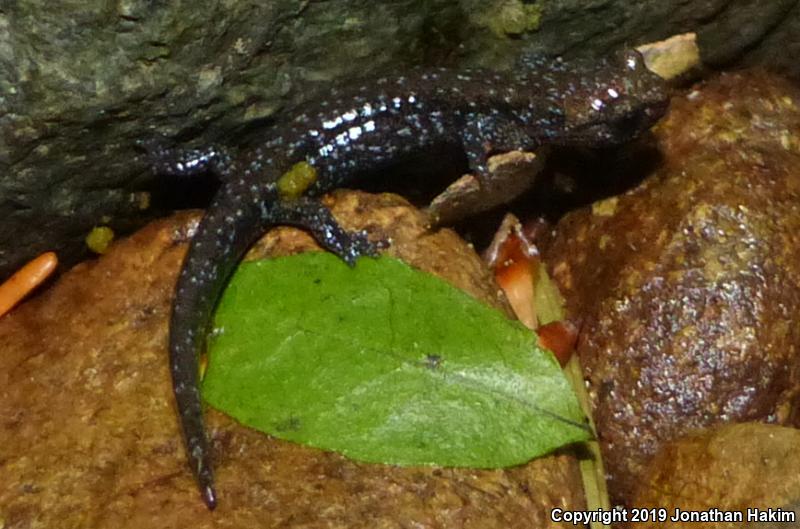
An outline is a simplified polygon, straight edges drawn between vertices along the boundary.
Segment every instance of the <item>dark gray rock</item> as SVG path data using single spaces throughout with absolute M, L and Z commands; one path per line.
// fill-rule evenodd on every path
M 136 155 L 135 140 L 163 134 L 182 142 L 240 144 L 252 133 L 281 118 L 287 110 L 324 91 L 339 79 L 390 73 L 422 62 L 506 67 L 523 47 L 554 53 L 606 53 L 614 48 L 658 39 L 697 29 L 712 64 L 727 63 L 745 54 L 751 63 L 777 56 L 797 38 L 800 17 L 795 0 L 752 1 L 712 0 L 701 2 L 649 0 L 632 4 L 623 0 L 524 2 L 517 0 L 371 0 L 176 2 L 160 0 L 88 0 L 54 3 L 41 0 L 0 0 L 0 279 L 41 251 L 55 249 L 68 264 L 86 255 L 83 238 L 93 226 L 106 223 L 123 232 L 173 207 L 202 206 L 212 189 L 206 185 L 196 194 L 186 192 L 186 183 L 156 181 Z M 781 64 L 798 76 L 798 63 L 784 59 Z

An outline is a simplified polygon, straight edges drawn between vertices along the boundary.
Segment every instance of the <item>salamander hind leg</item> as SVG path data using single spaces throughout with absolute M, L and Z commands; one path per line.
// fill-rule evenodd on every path
M 309 198 L 301 198 L 294 200 L 287 200 L 271 205 L 270 212 L 271 218 L 266 219 L 268 223 L 293 225 L 309 231 L 321 246 L 335 254 L 345 261 L 348 265 L 353 266 L 358 258 L 362 256 L 377 257 L 379 249 L 389 246 L 385 241 L 371 242 L 363 231 L 348 231 L 341 227 L 328 208 L 319 201 Z

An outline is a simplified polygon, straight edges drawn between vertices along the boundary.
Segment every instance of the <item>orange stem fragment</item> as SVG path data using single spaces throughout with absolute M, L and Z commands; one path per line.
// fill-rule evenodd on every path
M 537 331 L 540 343 L 544 347 L 552 351 L 562 367 L 566 365 L 576 345 L 578 333 L 578 329 L 569 321 L 563 320 L 549 323 L 539 327 Z
M 536 329 L 538 324 L 534 303 L 534 285 L 536 284 L 539 259 L 536 250 L 522 237 L 518 234 L 516 228 L 519 222 L 514 219 L 505 221 L 500 236 L 495 240 L 491 266 L 494 272 L 496 280 L 505 293 L 506 297 L 519 320 L 530 329 Z
M 525 233 L 517 218 L 509 214 L 505 218 L 485 256 L 498 284 L 504 292 L 516 316 L 523 324 L 537 333 L 540 345 L 552 352 L 562 367 L 566 366 L 577 342 L 578 330 L 576 326 L 567 320 L 553 321 L 543 325 L 539 325 L 542 316 L 549 318 L 556 316 L 552 308 L 540 307 L 541 313 L 537 313 L 535 293 L 537 289 L 549 288 L 543 282 L 547 278 L 545 270 L 540 271 L 539 252 L 531 239 L 537 232 L 541 238 L 541 232 L 548 226 L 542 221 L 529 225 L 531 234 Z
M 55 269 L 58 262 L 55 252 L 46 252 L 26 264 L 0 286 L 0 316 L 3 316 L 32 291 L 49 277 Z

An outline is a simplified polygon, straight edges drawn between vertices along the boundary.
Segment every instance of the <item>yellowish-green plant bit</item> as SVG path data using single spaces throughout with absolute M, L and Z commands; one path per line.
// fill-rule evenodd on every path
M 298 256 L 244 263 L 234 275 L 217 310 L 203 394 L 209 403 L 247 425 L 281 438 L 336 451 L 363 461 L 408 465 L 431 464 L 446 466 L 489 468 L 520 464 L 567 444 L 587 439 L 591 435 L 574 394 L 553 355 L 537 346 L 536 334 L 445 282 L 391 258 L 361 259 L 353 269 L 331 254 L 309 253 Z
M 537 273 L 537 281 L 534 290 L 534 301 L 537 312 L 537 318 L 540 325 L 545 325 L 554 321 L 558 321 L 563 320 L 566 316 L 566 312 L 564 308 L 564 300 L 560 292 L 549 276 L 545 264 L 540 262 Z
M 307 162 L 299 162 L 294 165 L 280 177 L 277 183 L 278 190 L 282 199 L 294 199 L 300 197 L 317 179 L 317 172 L 315 168 Z
M 92 251 L 98 254 L 102 254 L 106 252 L 113 241 L 115 235 L 112 229 L 106 226 L 99 226 L 92 229 L 85 239 L 88 248 Z
M 600 509 L 609 510 L 611 506 L 606 483 L 604 466 L 598 441 L 594 439 L 585 441 L 586 453 L 580 458 L 579 462 L 586 499 L 587 510 L 595 510 Z M 578 355 L 573 353 L 566 367 L 566 374 L 572 385 L 593 432 L 595 428 L 591 415 L 591 403 L 584 384 L 583 374 Z M 603 525 L 599 522 L 590 522 L 591 529 L 603 529 Z

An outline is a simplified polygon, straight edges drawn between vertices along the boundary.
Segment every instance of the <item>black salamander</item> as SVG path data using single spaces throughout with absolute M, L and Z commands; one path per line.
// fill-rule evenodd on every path
M 487 158 L 494 153 L 516 150 L 528 151 L 547 145 L 578 146 L 603 146 L 623 143 L 650 127 L 665 111 L 668 99 L 663 81 L 644 67 L 641 55 L 629 50 L 612 59 L 577 65 L 558 60 L 525 57 L 514 72 L 420 70 L 401 77 L 378 79 L 310 105 L 288 125 L 258 147 L 234 160 L 221 149 L 192 150 L 156 149 L 152 151 L 156 173 L 190 175 L 214 171 L 223 183 L 193 236 L 177 284 L 170 325 L 169 350 L 173 386 L 190 463 L 208 508 L 216 506 L 211 460 L 198 386 L 198 362 L 215 305 L 228 279 L 249 246 L 272 225 L 294 225 L 306 229 L 326 248 L 351 264 L 361 255 L 375 255 L 377 248 L 364 234 L 344 231 L 318 199 L 323 193 L 351 182 L 356 174 L 379 169 L 401 158 L 438 146 L 462 148 L 479 183 L 488 180 Z M 293 189 L 295 178 L 285 179 L 292 173 L 306 174 L 305 184 Z

